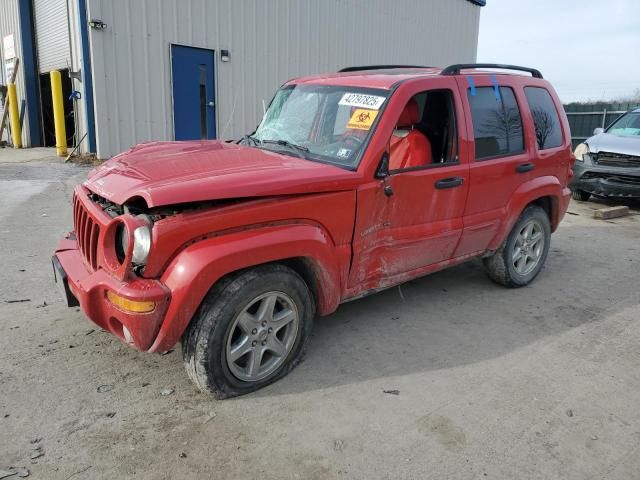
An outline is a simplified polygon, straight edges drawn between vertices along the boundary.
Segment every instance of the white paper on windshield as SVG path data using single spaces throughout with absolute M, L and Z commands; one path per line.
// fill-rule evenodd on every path
M 350 149 L 340 148 L 337 153 L 337 157 L 343 159 L 347 159 L 350 157 L 352 150 Z
M 341 99 L 339 105 L 362 108 L 374 110 L 379 110 L 386 98 L 381 96 L 363 94 L 357 93 L 345 93 Z

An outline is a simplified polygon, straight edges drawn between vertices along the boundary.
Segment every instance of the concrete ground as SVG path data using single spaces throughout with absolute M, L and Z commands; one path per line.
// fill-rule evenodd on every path
M 31 478 L 54 479 L 174 478 L 339 479 L 640 479 L 640 216 L 601 222 L 590 218 L 594 203 L 574 203 L 553 241 L 546 268 L 531 286 L 513 291 L 491 284 L 476 261 L 402 285 L 402 296 L 397 288 L 342 306 L 337 313 L 317 321 L 306 360 L 285 379 L 255 394 L 220 402 L 196 391 L 184 372 L 179 349 L 164 356 L 135 352 L 89 323 L 80 311 L 64 307 L 51 279 L 50 254 L 61 235 L 71 228 L 70 197 L 73 185 L 83 179 L 88 169 L 55 161 L 0 164 L 0 469 L 26 467 Z
M 19 149 L 14 149 L 10 147 L 3 148 L 0 148 L 0 163 L 22 163 L 52 159 L 56 158 L 56 148 L 51 148 L 43 147 Z

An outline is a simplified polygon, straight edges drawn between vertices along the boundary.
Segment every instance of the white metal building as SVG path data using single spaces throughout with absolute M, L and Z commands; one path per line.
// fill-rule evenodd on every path
M 61 68 L 69 79 L 65 93 L 76 97 L 67 105 L 72 122 L 68 128 L 70 146 L 86 134 L 80 150 L 95 153 L 105 159 L 143 141 L 197 138 L 233 138 L 253 130 L 262 116 L 263 106 L 283 82 L 296 76 L 334 71 L 347 66 L 373 64 L 443 65 L 476 61 L 480 9 L 486 0 L 0 0 L 0 36 L 14 34 L 20 46 L 19 55 L 32 48 L 32 60 L 23 61 L 25 78 L 19 77 L 18 88 L 24 103 L 25 145 L 47 144 L 48 134 L 48 96 L 46 72 Z

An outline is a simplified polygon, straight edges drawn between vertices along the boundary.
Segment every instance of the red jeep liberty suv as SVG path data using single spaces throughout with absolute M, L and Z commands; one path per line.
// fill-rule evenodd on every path
M 535 69 L 495 64 L 464 64 L 444 68 L 393 66 L 354 67 L 332 74 L 290 80 L 277 91 L 256 131 L 235 143 L 218 141 L 162 142 L 139 145 L 97 167 L 72 195 L 74 229 L 61 240 L 52 259 L 56 278 L 70 306 L 79 305 L 91 320 L 138 350 L 165 352 L 181 341 L 186 370 L 199 388 L 222 398 L 248 393 L 284 377 L 301 359 L 315 316 L 332 314 L 341 303 L 480 256 L 492 280 L 508 287 L 526 286 L 538 275 L 547 257 L 551 234 L 558 226 L 569 204 L 573 160 L 569 128 L 563 108 L 550 84 Z

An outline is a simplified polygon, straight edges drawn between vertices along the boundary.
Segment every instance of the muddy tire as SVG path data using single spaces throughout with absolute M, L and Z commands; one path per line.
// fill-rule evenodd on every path
M 506 287 L 515 288 L 525 286 L 532 282 L 541 270 L 544 264 L 549 250 L 551 229 L 549 219 L 546 212 L 538 206 L 530 206 L 525 209 L 500 248 L 489 257 L 483 259 L 484 265 L 490 278 L 497 283 Z
M 288 374 L 301 360 L 312 328 L 315 306 L 312 295 L 307 285 L 297 273 L 285 266 L 275 264 L 256 267 L 225 278 L 210 291 L 183 336 L 182 343 L 183 358 L 188 375 L 201 390 L 222 399 L 250 393 L 276 381 Z
M 577 189 L 571 191 L 573 200 L 583 201 L 587 201 L 590 199 L 591 195 L 590 193 L 582 190 L 577 190 Z

